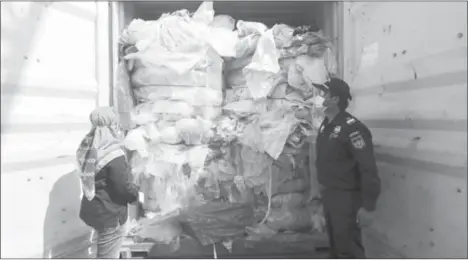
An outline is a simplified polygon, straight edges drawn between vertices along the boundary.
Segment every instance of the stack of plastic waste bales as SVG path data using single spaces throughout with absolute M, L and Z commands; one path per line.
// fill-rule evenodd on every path
M 206 164 L 218 154 L 211 144 L 213 140 L 214 120 L 222 113 L 223 91 L 223 60 L 220 56 L 233 56 L 235 40 L 231 48 L 225 44 L 220 44 L 219 39 L 236 38 L 232 31 L 211 25 L 214 19 L 212 3 L 206 2 L 192 15 L 186 9 L 169 14 L 163 14 L 157 21 L 145 21 L 137 19 L 131 22 L 123 35 L 122 40 L 128 47 L 125 57 L 129 65 L 134 95 L 138 103 L 132 114 L 132 120 L 136 127 L 129 132 L 125 141 L 127 148 L 134 151 L 131 161 L 132 171 L 139 182 L 146 198 L 143 208 L 149 212 L 168 213 L 203 201 L 196 189 L 199 180 L 206 175 Z
M 314 102 L 318 92 L 312 85 L 324 83 L 328 78 L 334 64 L 330 62 L 331 46 L 327 39 L 317 32 L 305 27 L 295 28 L 282 24 L 276 25 L 270 29 L 261 23 L 237 21 L 237 31 L 239 36 L 236 57 L 227 62 L 224 71 L 227 81 L 227 86 L 224 110 L 228 119 L 243 124 L 243 131 L 238 135 L 237 156 L 226 161 L 234 162 L 233 166 L 237 166 L 236 186 L 241 194 L 252 193 L 259 195 L 265 195 L 267 199 L 257 208 L 261 226 L 249 230 L 251 235 L 274 235 L 279 231 L 290 230 L 294 231 L 323 230 L 324 220 L 319 202 L 310 200 L 320 192 L 310 190 L 309 159 L 309 144 L 305 141 L 320 125 L 322 118 L 321 108 Z

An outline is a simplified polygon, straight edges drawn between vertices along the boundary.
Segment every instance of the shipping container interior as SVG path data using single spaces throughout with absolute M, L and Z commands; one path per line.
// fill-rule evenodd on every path
M 315 26 L 322 30 L 323 34 L 331 39 L 333 43 L 335 53 L 340 56 L 339 51 L 341 42 L 338 41 L 339 28 L 337 22 L 339 3 L 334 1 L 275 1 L 271 2 L 263 1 L 215 1 L 213 4 L 215 15 L 229 15 L 236 20 L 262 22 L 270 28 L 276 24 L 286 24 L 292 26 L 310 25 Z M 164 13 L 170 13 L 177 10 L 186 9 L 194 13 L 203 1 L 128 1 L 119 3 L 118 10 L 118 26 L 114 24 L 114 28 L 118 29 L 119 33 L 134 19 L 139 18 L 145 20 L 157 20 Z M 317 253 L 318 257 L 323 253 Z M 297 253 L 300 257 L 302 253 Z M 307 168 L 311 166 L 303 166 Z

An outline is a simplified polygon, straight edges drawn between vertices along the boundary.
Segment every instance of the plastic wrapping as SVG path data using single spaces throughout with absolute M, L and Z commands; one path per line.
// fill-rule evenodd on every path
M 176 122 L 175 127 L 179 133 L 181 138 L 185 144 L 190 145 L 199 145 L 208 143 L 211 138 L 212 138 L 214 134 L 211 130 L 211 122 L 204 121 L 200 118 L 196 119 L 182 119 Z
M 279 84 L 277 75 L 280 71 L 276 49 L 275 42 L 273 37 L 272 30 L 269 30 L 263 33 L 258 42 L 257 48 L 250 64 L 242 70 L 247 81 L 247 85 L 254 99 L 259 99 L 267 97 L 275 86 Z
M 296 65 L 301 67 L 302 75 L 304 81 L 308 84 L 309 88 L 312 88 L 313 84 L 323 84 L 329 79 L 329 75 L 325 64 L 325 60 L 322 58 L 313 58 L 306 55 L 302 55 L 296 59 Z
M 212 24 L 211 22 L 211 26 L 216 27 L 220 27 L 228 29 L 232 32 L 235 28 L 235 19 L 228 15 L 216 15 L 214 18 Z
M 275 41 L 277 48 L 283 48 L 288 47 L 291 45 L 293 37 L 294 29 L 291 27 L 287 25 L 283 24 L 277 24 L 272 28 Z
M 259 34 L 251 34 L 246 36 L 239 38 L 236 45 L 236 55 L 235 57 L 239 59 L 249 57 L 253 55 L 255 53 L 260 36 Z
M 189 226 L 193 232 L 195 237 L 204 245 L 220 242 L 230 239 L 234 239 L 243 236 L 245 232 L 245 227 L 250 226 L 255 222 L 252 207 L 248 205 L 226 203 L 224 202 L 207 202 L 205 204 L 188 208 L 181 217 L 180 220 Z
M 312 215 L 309 209 L 305 208 L 299 209 L 272 209 L 269 216 L 267 218 L 267 226 L 272 229 L 277 230 L 291 230 L 293 231 L 304 230 L 312 228 Z
M 135 96 L 140 102 L 144 102 L 164 100 L 182 101 L 187 103 L 193 106 L 219 106 L 223 103 L 222 91 L 214 90 L 209 88 L 199 87 L 185 87 L 163 86 L 147 86 L 143 87 L 134 89 Z
M 303 207 L 305 204 L 307 199 L 304 194 L 300 193 L 290 193 L 288 194 L 282 194 L 276 195 L 272 197 L 272 207 L 275 208 L 286 208 L 291 209 Z
M 267 32 L 268 27 L 262 23 L 258 22 L 254 22 L 246 21 L 239 20 L 236 25 L 239 37 L 242 37 L 247 36 L 253 34 L 263 34 L 266 30 Z
M 114 106 L 119 114 L 120 123 L 123 130 L 131 130 L 134 126 L 130 115 L 132 110 L 135 105 L 135 101 L 132 94 L 129 74 L 126 67 L 125 61 L 121 61 L 118 65 L 117 78 L 115 88 L 113 88 L 113 96 Z
M 132 83 L 135 88 L 147 86 L 168 86 L 203 87 L 207 85 L 209 75 L 205 71 L 199 70 L 190 70 L 183 74 L 179 75 L 166 70 L 162 70 L 156 67 L 139 67 L 141 68 L 136 68 L 132 76 Z

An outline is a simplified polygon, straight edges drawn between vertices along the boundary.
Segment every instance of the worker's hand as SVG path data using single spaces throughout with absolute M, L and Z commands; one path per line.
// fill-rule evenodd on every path
M 374 216 L 373 212 L 370 212 L 364 209 L 365 208 L 360 208 L 357 214 L 357 221 L 361 228 L 362 227 L 369 227 L 372 223 Z

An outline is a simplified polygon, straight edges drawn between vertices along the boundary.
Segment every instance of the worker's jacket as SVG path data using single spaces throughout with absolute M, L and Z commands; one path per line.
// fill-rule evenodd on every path
M 124 155 L 111 161 L 103 168 L 99 172 L 95 177 L 95 197 L 90 201 L 85 197 L 82 198 L 80 214 L 80 218 L 89 226 L 99 231 L 125 224 L 128 218 L 128 204 L 137 201 L 139 188 L 133 183 L 133 179 Z
M 316 163 L 318 174 L 318 180 L 321 185 L 327 188 L 355 191 L 360 191 L 362 195 L 362 206 L 367 210 L 371 211 L 375 209 L 376 201 L 380 193 L 380 180 L 375 160 L 371 133 L 367 127 L 347 112 L 341 112 L 330 122 L 326 118 L 319 129 L 316 143 L 317 155 Z

